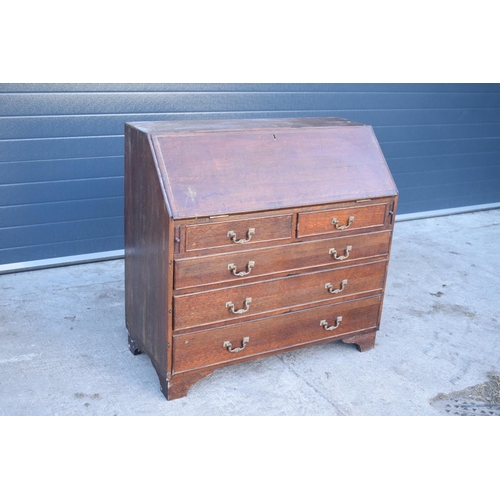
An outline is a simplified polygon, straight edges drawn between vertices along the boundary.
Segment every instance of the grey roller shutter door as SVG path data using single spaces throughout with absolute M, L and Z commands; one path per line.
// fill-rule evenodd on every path
M 400 192 L 399 215 L 496 203 L 500 202 L 500 84 L 137 84 L 0 84 L 0 270 L 7 265 L 50 259 L 71 261 L 71 257 L 90 254 L 119 255 L 123 248 L 123 123 L 129 121 L 184 119 L 255 118 L 305 116 L 337 116 L 372 125 L 378 138 Z

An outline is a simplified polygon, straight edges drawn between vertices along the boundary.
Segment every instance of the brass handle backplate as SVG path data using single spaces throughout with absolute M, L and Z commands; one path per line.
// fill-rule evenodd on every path
M 247 312 L 252 301 L 251 297 L 245 299 L 244 304 L 244 308 L 237 310 L 235 310 L 235 306 L 234 306 L 233 302 L 229 301 L 230 302 L 226 302 L 226 308 L 230 309 L 231 312 L 235 314 L 241 314 Z
M 333 256 L 334 259 L 342 261 L 349 257 L 349 253 L 352 249 L 352 246 L 347 246 L 343 255 L 338 256 L 337 253 L 336 249 L 334 248 L 329 249 L 329 254 Z
M 237 271 L 236 265 L 233 263 L 228 264 L 228 270 L 232 271 L 232 274 L 236 276 L 244 276 L 249 274 L 255 265 L 255 261 L 249 261 L 246 267 L 247 270 L 238 272 Z
M 340 316 L 336 318 L 336 322 L 335 325 L 329 326 L 328 327 L 328 322 L 325 320 L 321 320 L 320 322 L 320 326 L 323 326 L 324 329 L 328 331 L 331 331 L 337 329 L 342 321 L 342 316 Z
M 239 352 L 244 349 L 246 345 L 249 341 L 249 337 L 244 337 L 242 341 L 242 346 L 237 348 L 232 348 L 232 344 L 230 341 L 226 341 L 223 343 L 223 347 L 228 349 L 227 350 L 232 353 L 236 353 Z
M 247 232 L 247 236 L 246 239 L 236 239 L 236 233 L 233 231 L 228 231 L 227 235 L 234 243 L 241 244 L 248 243 L 251 239 L 252 235 L 256 234 L 255 233 L 255 228 L 249 228 Z
M 325 289 L 327 289 L 329 293 L 334 294 L 340 293 L 340 292 L 344 291 L 346 284 L 347 286 L 348 280 L 347 279 L 343 280 L 342 280 L 340 288 L 334 289 L 330 282 L 325 284 Z
M 335 218 L 333 218 L 331 222 L 335 227 L 336 229 L 340 230 L 344 230 L 350 227 L 355 218 L 354 216 L 349 216 L 348 219 L 348 223 L 345 225 L 340 225 L 339 227 L 339 220 Z

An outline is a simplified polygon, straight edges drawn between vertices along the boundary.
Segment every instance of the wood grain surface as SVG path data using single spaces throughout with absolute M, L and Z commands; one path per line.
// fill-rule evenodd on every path
M 236 284 L 246 282 L 260 276 L 270 276 L 275 274 L 335 265 L 357 262 L 361 260 L 376 257 L 385 256 L 389 253 L 390 230 L 360 235 L 355 235 L 287 245 L 224 253 L 208 256 L 176 259 L 174 285 L 177 290 L 203 285 L 213 285 L 231 282 Z M 228 268 L 228 264 L 235 264 L 238 273 L 247 270 L 249 261 L 256 263 L 247 276 L 235 276 Z M 339 256 L 344 256 L 350 246 L 349 256 L 344 260 L 335 260 L 328 252 L 335 247 Z
M 348 299 L 360 294 L 380 294 L 384 286 L 387 264 L 385 260 L 372 263 L 332 269 L 263 281 L 255 283 L 174 296 L 174 331 L 196 326 L 203 326 L 219 322 L 240 322 L 258 316 L 312 305 L 319 302 L 330 302 Z M 236 310 L 243 309 L 246 298 L 251 298 L 251 302 L 246 313 L 234 313 L 225 305 L 229 301 L 233 302 Z M 343 290 L 332 294 L 326 287 L 327 283 L 331 285 L 332 290 Z M 342 284 L 346 279 L 347 283 Z
M 187 218 L 207 215 L 228 214 L 327 203 L 337 201 L 394 195 L 397 191 L 371 127 L 361 126 L 307 127 L 307 119 L 302 119 L 303 128 L 287 128 L 285 124 L 261 130 L 185 133 L 155 135 L 153 141 L 157 158 L 165 179 L 167 195 L 175 218 Z
M 355 333 L 376 328 L 380 301 L 380 295 L 369 298 L 316 308 L 267 318 L 190 334 L 174 336 L 174 353 L 173 368 L 176 373 L 198 368 L 215 365 L 236 359 L 241 359 L 265 352 L 272 352 L 289 346 L 304 345 L 317 340 Z M 232 354 L 223 344 L 228 340 L 235 348 L 240 347 L 245 337 L 249 337 L 248 343 L 243 350 Z M 332 331 L 327 331 L 319 324 L 323 319 L 333 326 L 340 315 L 342 319 L 338 328 Z

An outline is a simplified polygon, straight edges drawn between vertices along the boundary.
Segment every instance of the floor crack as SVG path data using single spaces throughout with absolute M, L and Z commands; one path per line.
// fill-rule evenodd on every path
M 277 355 L 278 359 L 284 364 L 286 368 L 301 380 L 319 396 L 327 402 L 336 410 L 339 415 L 343 416 L 347 416 L 348 414 L 331 401 L 323 394 L 313 385 L 301 376 L 297 371 L 293 369 L 291 365 L 287 364 L 281 356 Z

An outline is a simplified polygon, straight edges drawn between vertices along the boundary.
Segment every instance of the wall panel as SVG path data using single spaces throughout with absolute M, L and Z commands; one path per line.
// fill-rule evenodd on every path
M 224 119 L 317 116 L 338 116 L 372 125 L 400 191 L 399 215 L 500 202 L 500 84 L 0 84 L 0 266 L 7 264 L 101 252 L 118 251 L 123 248 L 123 126 L 126 121 Z

